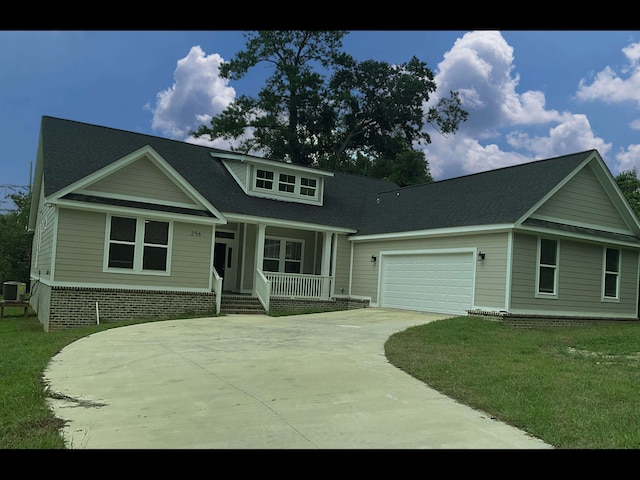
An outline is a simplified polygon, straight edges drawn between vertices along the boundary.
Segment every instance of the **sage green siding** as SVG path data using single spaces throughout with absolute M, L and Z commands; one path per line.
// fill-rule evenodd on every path
M 58 235 L 55 271 L 55 281 L 75 283 L 82 283 L 88 286 L 105 285 L 140 287 L 151 287 L 173 289 L 209 289 L 212 236 L 213 228 L 209 226 L 179 222 L 173 222 L 173 235 L 170 243 L 171 253 L 171 265 L 170 275 L 157 275 L 104 272 L 103 267 L 106 244 L 105 234 L 107 217 L 105 213 L 92 212 L 80 210 L 60 209 L 58 228 Z M 191 235 L 195 231 L 201 235 Z
M 247 184 L 247 178 L 248 164 L 240 162 L 234 161 L 223 161 L 225 165 L 237 178 L 239 182 L 243 185 L 246 190 L 250 187 Z
M 52 263 L 57 214 L 57 208 L 51 205 L 45 206 L 44 196 L 41 196 L 38 208 L 37 223 L 35 227 L 32 243 L 31 270 L 31 275 L 42 281 L 47 281 L 51 278 L 53 263 Z
M 366 241 L 356 241 L 354 245 L 353 272 L 352 279 L 351 294 L 355 296 L 371 297 L 372 304 L 378 304 L 378 285 L 380 258 L 380 252 L 404 250 L 419 250 L 469 248 L 476 248 L 486 253 L 485 261 L 477 262 L 476 268 L 474 308 L 505 309 L 508 233 L 504 233 L 494 233 L 430 238 Z M 379 261 L 374 263 L 370 261 L 372 255 L 378 256 Z
M 559 254 L 557 271 L 558 279 L 557 298 L 536 298 L 537 236 L 519 233 L 514 234 L 511 306 L 511 313 L 547 313 L 588 316 L 608 316 L 635 317 L 638 303 L 638 251 L 621 248 L 620 283 L 620 302 L 602 301 L 603 263 L 603 246 L 599 244 L 583 242 L 566 239 L 559 239 Z
M 537 215 L 561 219 L 570 223 L 582 224 L 618 229 L 628 231 L 628 228 L 594 173 L 591 167 L 588 165 L 580 171 L 532 215 Z
M 145 157 L 130 164 L 89 186 L 86 190 L 104 193 L 147 198 L 167 202 L 183 203 L 196 206 L 194 201 L 173 181 L 150 160 Z
M 351 243 L 344 234 L 336 234 L 337 236 L 335 257 L 336 255 L 334 278 L 335 276 L 334 288 L 334 292 L 336 295 L 347 294 L 349 293 L 349 271 L 351 255 Z
M 57 208 L 51 205 L 45 205 L 44 195 L 41 194 L 37 208 L 37 222 L 34 228 L 34 233 L 32 241 L 31 263 L 29 293 L 29 302 L 43 326 L 47 332 L 50 307 L 50 294 L 51 288 L 49 284 L 53 274 L 53 253 L 57 219 Z M 44 187 L 41 183 L 41 192 L 44 192 Z

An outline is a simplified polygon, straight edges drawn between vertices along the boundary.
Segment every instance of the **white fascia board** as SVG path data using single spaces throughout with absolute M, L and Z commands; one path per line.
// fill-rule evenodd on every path
M 306 230 L 349 234 L 357 232 L 353 229 L 318 224 L 284 220 L 264 217 L 253 216 L 240 214 L 224 214 L 224 218 L 229 222 L 256 224 L 264 224 L 268 226 L 275 226 Z
M 628 229 L 623 229 L 608 227 L 604 227 L 601 225 L 592 224 L 584 222 L 572 221 L 574 220 L 568 221 L 567 219 L 543 215 L 535 214 L 535 213 L 528 218 L 535 220 L 540 220 L 560 224 L 567 225 L 584 228 L 597 230 L 604 231 L 603 228 L 607 228 L 606 232 L 628 235 L 634 235 L 633 231 Z
M 51 203 L 61 207 L 78 210 L 94 211 L 126 216 L 128 215 L 143 216 L 147 218 L 155 218 L 170 221 L 181 221 L 187 223 L 192 223 L 208 225 L 224 224 L 228 223 L 222 215 L 220 218 L 203 217 L 192 215 L 139 208 L 88 203 L 79 201 L 59 199 L 51 202 Z
M 226 153 L 220 153 L 212 152 L 209 154 L 213 157 L 217 157 L 223 159 L 233 160 L 261 165 L 266 165 L 272 167 L 277 167 L 323 176 L 334 176 L 334 173 L 330 171 L 289 163 L 278 161 L 265 159 L 242 154 Z
M 592 243 L 601 244 L 608 244 L 624 246 L 636 249 L 640 249 L 640 243 L 628 242 L 600 236 L 584 234 L 572 232 L 566 232 L 561 230 L 550 228 L 536 226 L 520 225 L 514 231 L 519 232 L 538 234 L 545 234 L 557 237 L 571 238 Z
M 365 235 L 359 236 L 357 235 L 349 237 L 349 240 L 354 242 L 363 241 L 395 240 L 428 237 L 461 235 L 506 232 L 514 228 L 514 224 L 498 224 L 494 225 L 483 225 L 468 227 L 456 227 L 435 229 L 400 232 L 381 234 Z
M 102 192 L 81 189 L 74 192 L 75 193 L 95 197 L 101 198 L 136 202 L 147 203 L 151 200 L 157 201 L 157 200 L 146 197 L 118 194 L 113 194 Z M 200 202 L 196 202 L 192 204 L 188 203 L 161 200 L 163 201 L 157 204 L 169 207 L 174 207 L 190 209 L 202 211 L 209 211 L 206 207 L 202 206 Z

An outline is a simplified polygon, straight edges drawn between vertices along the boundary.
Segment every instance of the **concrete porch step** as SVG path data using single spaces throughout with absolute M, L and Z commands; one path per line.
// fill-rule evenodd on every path
M 258 298 L 250 295 L 234 294 L 223 294 L 221 297 L 220 312 L 227 314 L 265 314 L 265 311 Z

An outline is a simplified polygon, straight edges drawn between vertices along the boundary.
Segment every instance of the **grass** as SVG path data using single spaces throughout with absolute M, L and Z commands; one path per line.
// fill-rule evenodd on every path
M 640 324 L 636 322 L 583 327 L 519 329 L 472 317 L 457 317 L 407 329 L 391 336 L 385 344 L 385 354 L 392 364 L 450 397 L 524 430 L 558 448 L 573 449 L 640 449 Z M 111 323 L 46 333 L 32 311 L 26 319 L 21 308 L 6 308 L 5 317 L 0 323 L 0 449 L 65 449 L 61 434 L 62 420 L 54 417 L 46 402 L 46 391 L 42 375 L 52 357 L 67 345 L 78 339 L 106 329 L 150 321 L 145 320 Z
M 46 333 L 31 308 L 26 319 L 22 308 L 6 307 L 4 317 L 0 322 L 0 449 L 64 449 L 64 441 L 60 431 L 63 426 L 62 420 L 54 417 L 46 402 L 46 395 L 43 373 L 52 357 L 64 347 L 76 340 L 97 332 L 116 327 L 150 321 L 141 320 L 113 323 L 103 323 L 99 325 Z
M 556 327 L 533 329 L 519 329 L 472 317 L 457 317 L 414 327 L 391 336 L 385 344 L 385 354 L 392 364 L 448 396 L 500 420 L 524 430 L 558 448 L 571 449 L 640 449 L 640 326 L 639 322 L 578 327 Z

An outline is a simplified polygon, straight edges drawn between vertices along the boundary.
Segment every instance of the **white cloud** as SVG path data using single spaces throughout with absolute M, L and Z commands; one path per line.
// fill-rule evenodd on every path
M 544 158 L 572 153 L 596 148 L 603 157 L 611 148 L 611 144 L 605 143 L 603 139 L 594 136 L 592 129 L 586 116 L 581 114 L 573 114 L 557 125 L 550 129 L 547 136 L 532 136 L 516 131 L 508 133 L 507 138 L 508 143 L 515 148 L 525 149 L 535 153 L 537 158 Z
M 521 163 L 532 160 L 531 158 L 514 152 L 504 152 L 495 144 L 482 145 L 479 141 L 468 136 L 457 136 L 447 138 L 439 137 L 424 149 L 425 155 L 429 162 L 430 173 L 435 180 L 440 180 Z
M 640 145 L 630 145 L 625 152 L 624 150 L 615 155 L 616 164 L 612 170 L 612 174 L 615 176 L 624 171 L 631 170 L 635 168 L 638 173 L 640 173 Z
M 235 98 L 235 89 L 228 86 L 228 80 L 219 77 L 219 69 L 223 59 L 217 54 L 205 55 L 204 51 L 198 46 L 193 46 L 185 58 L 178 60 L 176 69 L 174 73 L 174 83 L 170 88 L 158 93 L 155 107 L 149 109 L 153 112 L 152 129 L 168 137 L 182 140 L 187 139 L 189 131 L 197 129 L 200 125 L 208 123 L 211 118 L 224 110 Z M 194 143 L 212 145 L 212 143 L 202 139 L 189 139 Z M 229 142 L 217 141 L 218 145 L 222 149 Z
M 477 31 L 467 33 L 461 38 L 457 40 L 451 50 L 445 53 L 443 61 L 438 64 L 438 72 L 435 78 L 438 94 L 447 95 L 450 90 L 459 91 L 466 110 L 470 112 L 469 118 L 462 128 L 471 135 L 481 135 L 488 130 L 508 126 L 537 124 L 560 120 L 563 115 L 554 110 L 546 110 L 544 93 L 537 91 L 528 91 L 518 95 L 516 91 L 520 79 L 518 74 L 514 74 L 514 63 L 513 50 L 498 31 Z
M 520 78 L 515 70 L 513 50 L 498 31 L 477 31 L 467 33 L 455 42 L 450 51 L 446 52 L 435 77 L 439 94 L 447 95 L 450 90 L 460 92 L 463 108 L 469 112 L 469 118 L 452 137 L 446 138 L 438 134 L 431 134 L 432 142 L 425 150 L 433 178 L 437 180 L 470 173 L 596 148 L 603 156 L 612 146 L 595 136 L 586 116 L 546 108 L 546 100 L 543 92 L 531 90 L 519 93 L 517 89 Z M 510 146 L 513 151 L 503 151 Z M 634 53 L 640 58 L 640 51 Z M 434 97 L 429 103 L 437 101 Z M 541 134 L 534 135 L 534 130 Z
M 576 97 L 581 100 L 590 101 L 600 100 L 611 103 L 619 103 L 629 101 L 637 102 L 640 107 L 640 43 L 633 43 L 621 50 L 628 60 L 628 65 L 622 69 L 622 74 L 629 74 L 624 78 L 620 76 L 608 65 L 601 71 L 596 74 L 590 85 L 585 78 L 580 80 Z

